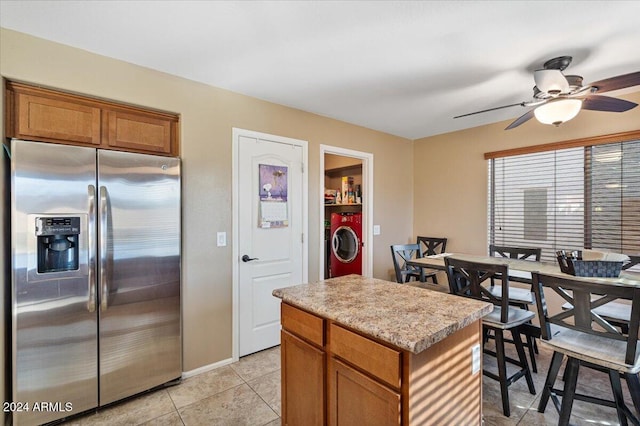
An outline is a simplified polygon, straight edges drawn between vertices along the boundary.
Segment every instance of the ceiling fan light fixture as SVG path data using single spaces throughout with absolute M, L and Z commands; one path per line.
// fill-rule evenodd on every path
M 582 99 L 556 99 L 537 107 L 534 111 L 534 115 L 538 121 L 544 124 L 551 124 L 557 126 L 572 119 L 577 116 L 582 106 Z
M 570 87 L 569 83 L 567 79 L 560 70 L 554 69 L 546 69 L 542 70 L 536 70 L 534 73 L 534 80 L 537 88 L 541 91 L 553 97 L 555 97 L 562 93 L 566 93 L 569 91 Z

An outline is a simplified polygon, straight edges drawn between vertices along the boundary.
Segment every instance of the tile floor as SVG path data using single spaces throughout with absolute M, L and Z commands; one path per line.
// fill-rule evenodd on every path
M 280 425 L 280 348 L 276 347 L 242 358 L 239 362 L 183 380 L 179 385 L 149 393 L 88 415 L 66 421 L 64 425 L 177 425 L 262 425 L 271 426 Z M 531 395 L 523 378 L 510 387 L 511 416 L 508 418 L 502 415 L 500 392 L 497 382 L 485 377 L 483 381 L 483 403 L 484 425 L 557 425 L 558 414 L 550 402 L 545 414 L 537 413 L 537 405 L 552 352 L 541 346 L 538 361 L 539 374 L 533 374 L 537 395 Z M 571 423 L 578 425 L 618 425 L 614 408 L 603 407 L 576 401 L 573 408 Z M 607 375 L 587 369 L 581 369 L 578 385 L 582 393 L 610 398 L 610 388 Z M 485 368 L 490 368 L 495 361 L 490 357 L 485 357 Z M 628 389 L 623 382 L 626 399 L 631 403 Z

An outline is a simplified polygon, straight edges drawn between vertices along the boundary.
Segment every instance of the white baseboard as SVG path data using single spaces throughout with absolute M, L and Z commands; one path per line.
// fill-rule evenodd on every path
M 198 375 L 230 364 L 233 362 L 232 357 L 227 359 L 223 360 L 207 365 L 188 371 L 182 372 L 182 378 L 184 379 Z

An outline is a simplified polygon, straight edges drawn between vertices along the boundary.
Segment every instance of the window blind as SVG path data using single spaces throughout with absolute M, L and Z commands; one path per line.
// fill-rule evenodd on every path
M 489 164 L 489 198 L 488 227 L 490 244 L 524 247 L 541 247 L 543 260 L 553 261 L 557 250 L 578 250 L 584 248 L 601 248 L 623 253 L 640 253 L 640 140 L 629 141 L 572 148 L 490 159 Z

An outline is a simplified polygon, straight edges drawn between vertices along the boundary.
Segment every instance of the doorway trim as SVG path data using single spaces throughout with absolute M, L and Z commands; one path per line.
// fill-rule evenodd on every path
M 319 201 L 320 205 L 319 222 L 319 261 L 318 266 L 319 280 L 324 280 L 324 268 L 325 256 L 324 249 L 325 217 L 324 196 L 325 174 L 325 154 L 331 154 L 358 159 L 362 161 L 363 201 L 362 205 L 363 227 L 363 254 L 362 275 L 366 277 L 373 277 L 373 165 L 373 154 L 329 145 L 320 144 L 319 189 L 320 187 Z
M 239 345 L 239 264 L 240 259 L 238 243 L 239 225 L 239 211 L 238 207 L 239 197 L 239 137 L 243 136 L 260 139 L 266 139 L 286 144 L 302 147 L 303 167 L 302 198 L 302 229 L 303 233 L 302 274 L 302 284 L 308 282 L 308 243 L 309 239 L 308 208 L 309 204 L 308 189 L 308 141 L 242 129 L 233 127 L 232 132 L 232 236 L 231 240 L 232 250 L 232 362 L 238 361 L 240 352 Z

